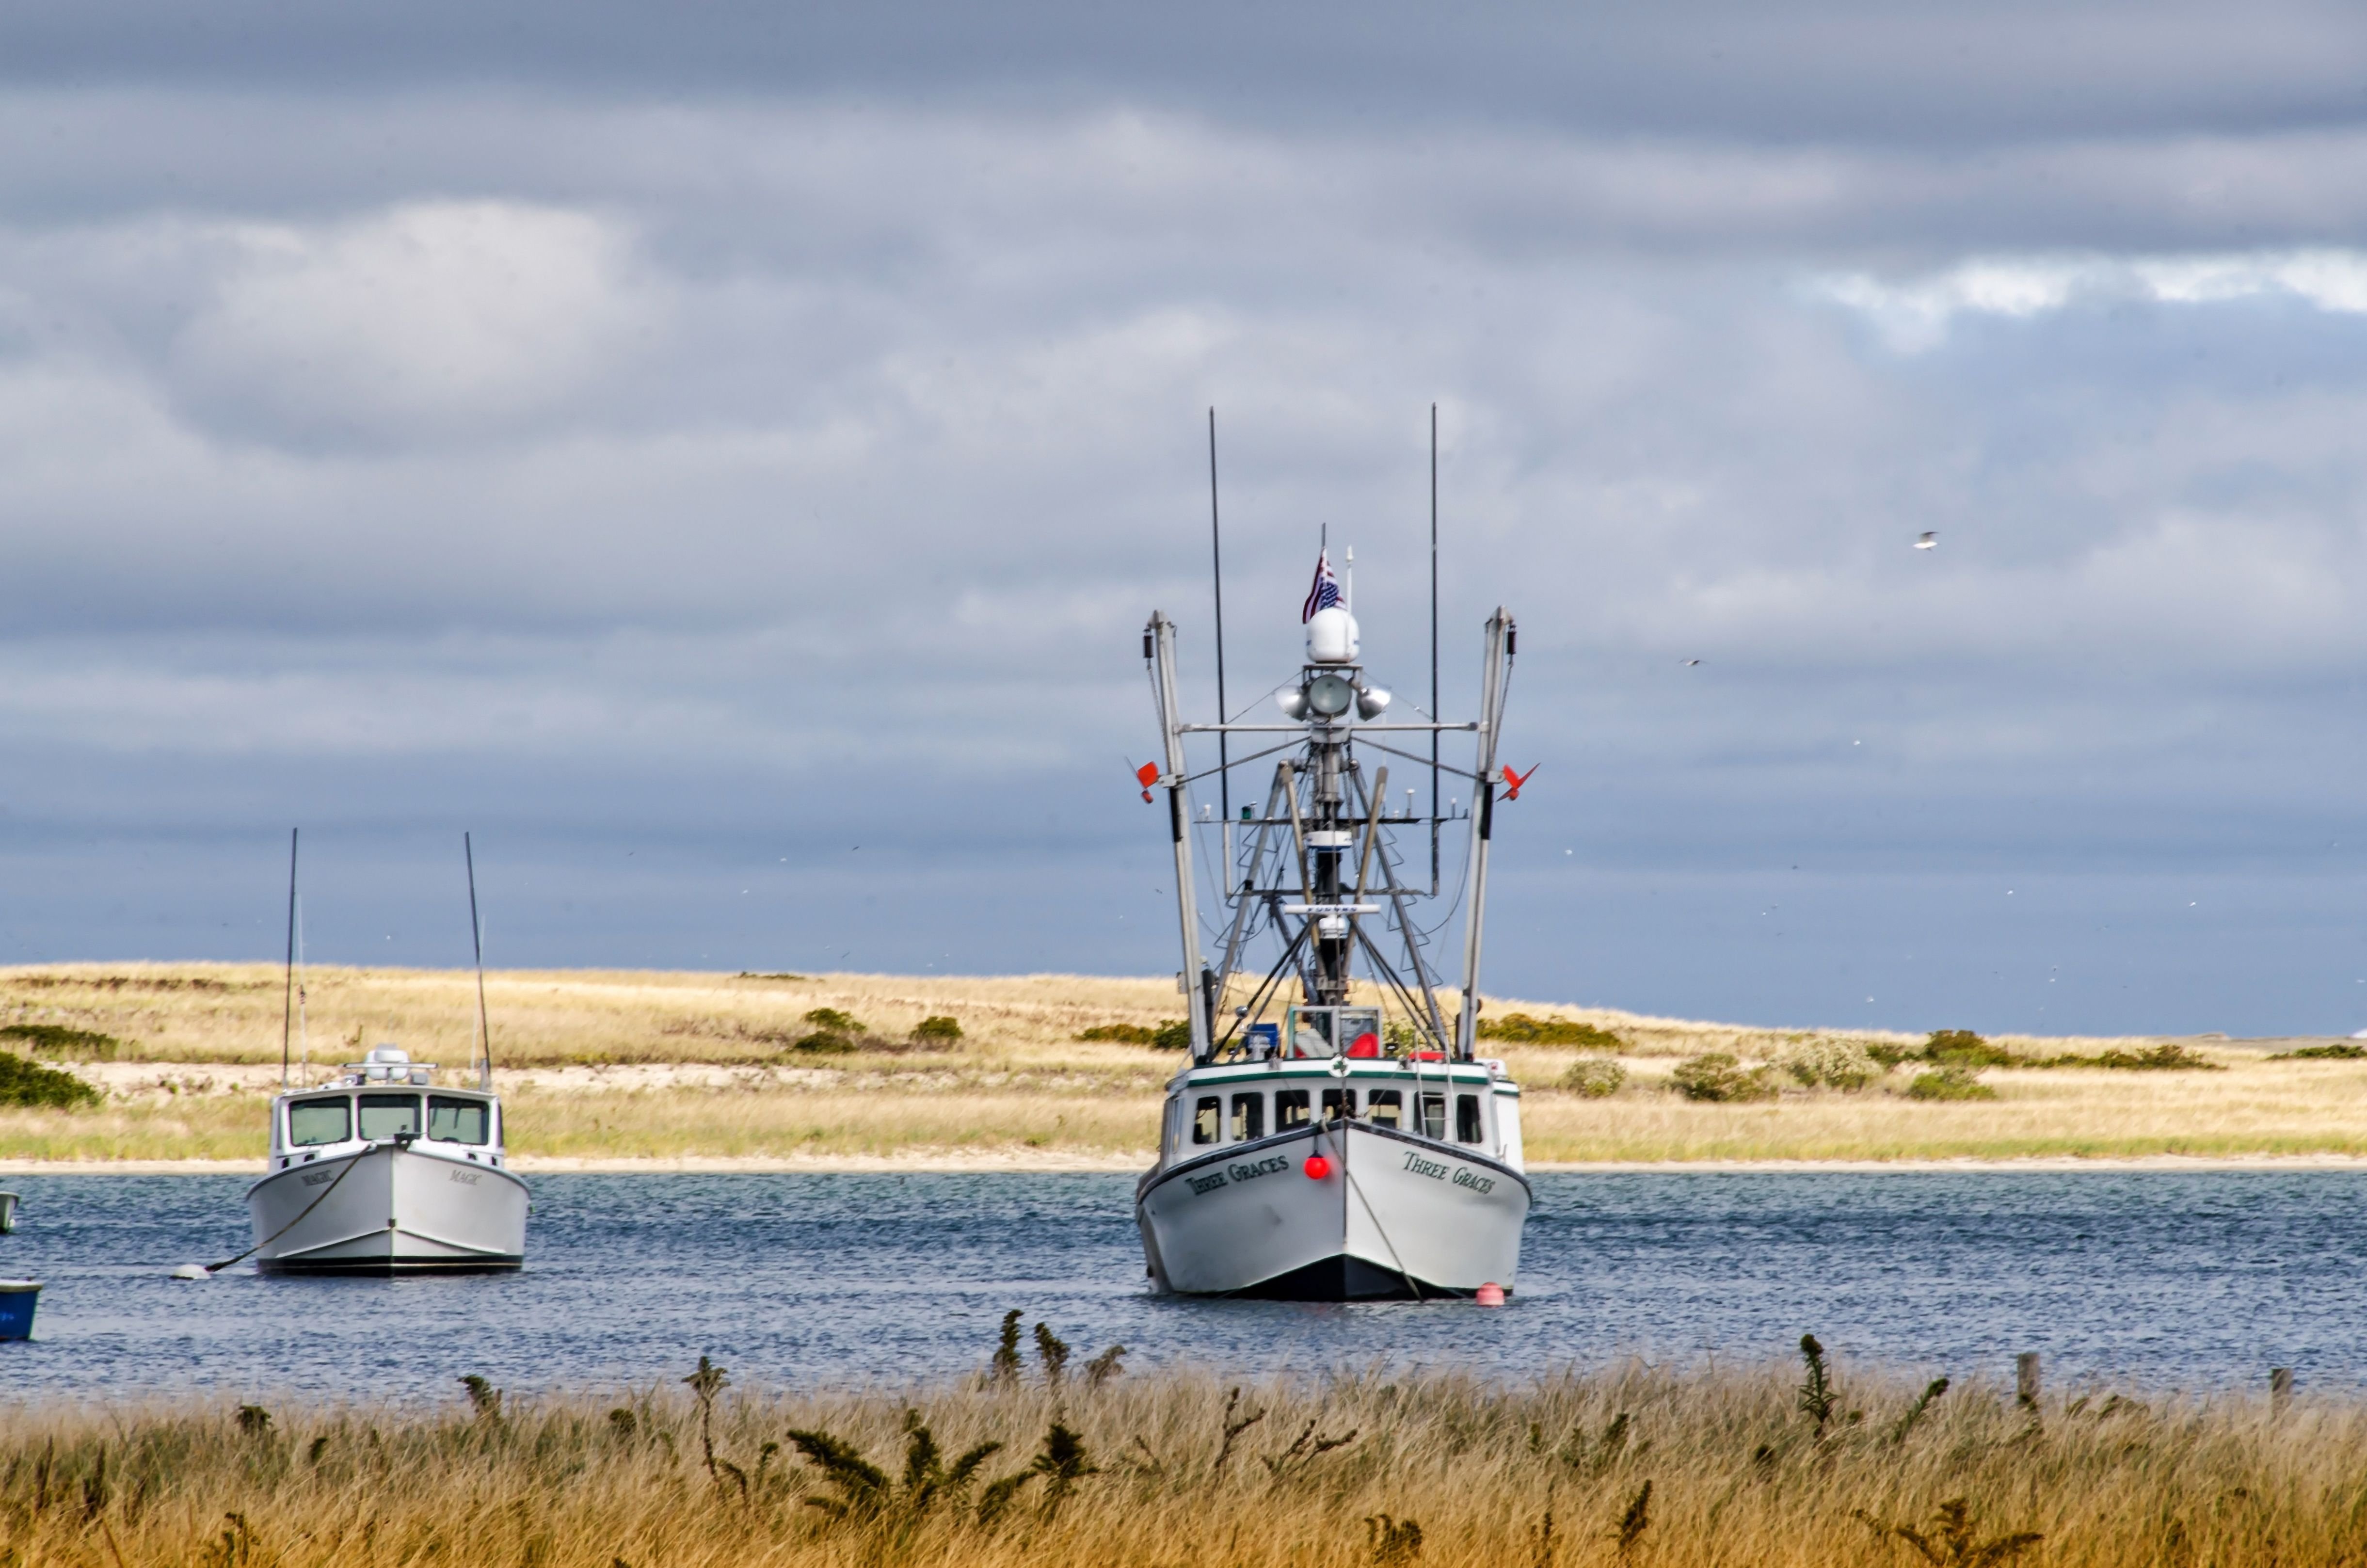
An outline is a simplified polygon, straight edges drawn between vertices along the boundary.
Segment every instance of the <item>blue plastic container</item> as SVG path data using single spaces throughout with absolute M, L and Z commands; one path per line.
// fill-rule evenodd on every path
M 18 1279 L 0 1279 L 0 1341 L 30 1339 L 39 1294 L 42 1287 L 39 1281 Z

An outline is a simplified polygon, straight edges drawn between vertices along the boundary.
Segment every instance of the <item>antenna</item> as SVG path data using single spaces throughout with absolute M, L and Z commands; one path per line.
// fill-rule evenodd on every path
M 473 952 L 475 962 L 478 1006 L 475 1023 L 477 1038 L 482 1041 L 482 1054 L 480 1059 L 480 1089 L 491 1089 L 491 1058 L 489 1024 L 486 1012 L 481 949 L 481 930 L 473 878 L 473 855 L 470 834 L 464 832 L 464 856 L 467 866 Z
M 1430 656 L 1431 691 L 1430 716 L 1433 726 L 1441 722 L 1439 699 L 1438 580 L 1438 468 L 1437 406 L 1434 401 L 1430 409 Z M 1440 733 L 1434 727 L 1431 735 L 1431 812 L 1432 888 L 1434 895 L 1440 887 L 1440 832 L 1438 819 L 1440 779 Z
M 1217 472 L 1215 411 L 1212 405 L 1208 411 L 1212 555 L 1212 579 L 1214 584 L 1217 684 L 1219 725 L 1229 722 L 1229 715 L 1226 701 L 1221 577 L 1221 551 L 1217 498 Z M 1226 734 L 1218 733 L 1219 758 L 1220 815 L 1227 823 L 1230 823 L 1229 758 Z M 1229 863 L 1225 876 L 1229 878 Z
M 294 967 L 296 933 L 297 861 L 300 829 L 291 827 L 288 931 L 283 1011 L 282 1090 L 286 1091 L 289 1085 L 289 1051 L 293 1018 Z
M 309 1079 L 309 1045 L 306 987 L 300 982 L 296 988 L 297 1027 L 300 1076 Z M 300 897 L 297 902 L 295 913 L 296 918 L 295 960 L 298 969 L 303 969 L 305 962 L 304 935 Z

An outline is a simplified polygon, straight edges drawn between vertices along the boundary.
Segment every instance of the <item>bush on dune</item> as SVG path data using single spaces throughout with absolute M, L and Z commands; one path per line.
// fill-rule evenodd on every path
M 99 1104 L 103 1096 L 96 1087 L 69 1073 L 46 1067 L 7 1052 L 0 1052 L 0 1105 L 62 1108 Z

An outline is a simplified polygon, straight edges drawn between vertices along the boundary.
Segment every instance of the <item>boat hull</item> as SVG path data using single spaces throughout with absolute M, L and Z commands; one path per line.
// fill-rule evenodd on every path
M 1465 1148 L 1357 1122 L 1301 1130 L 1226 1148 L 1147 1174 L 1138 1188 L 1137 1213 L 1152 1277 L 1162 1288 L 1178 1293 L 1303 1301 L 1341 1301 L 1467 1297 L 1490 1282 L 1511 1293 L 1516 1285 L 1521 1238 L 1531 1199 L 1528 1185 L 1517 1170 Z M 1308 1178 L 1305 1162 L 1319 1153 L 1332 1166 L 1321 1178 Z
M 274 1172 L 250 1188 L 248 1199 L 261 1272 L 287 1274 L 412 1274 L 515 1270 L 522 1266 L 528 1203 L 525 1183 L 505 1170 L 382 1144 L 352 1153 Z

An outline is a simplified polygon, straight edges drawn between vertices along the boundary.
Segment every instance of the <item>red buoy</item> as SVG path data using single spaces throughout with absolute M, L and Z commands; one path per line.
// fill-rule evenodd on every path
M 1485 1307 L 1502 1307 L 1505 1303 L 1506 1298 L 1502 1287 L 1491 1281 L 1481 1284 L 1476 1294 L 1477 1304 Z
M 1327 1178 L 1332 1168 L 1331 1162 L 1324 1155 L 1319 1153 L 1308 1156 L 1303 1165 L 1304 1173 L 1309 1179 L 1319 1180 Z

